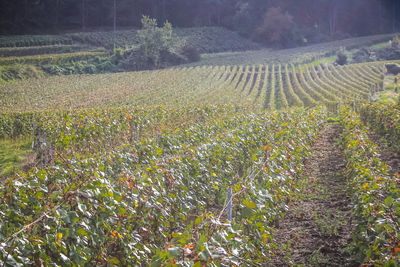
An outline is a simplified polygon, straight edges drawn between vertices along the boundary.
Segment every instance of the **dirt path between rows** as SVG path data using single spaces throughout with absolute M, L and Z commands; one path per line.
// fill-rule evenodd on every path
M 299 198 L 292 203 L 289 210 L 281 220 L 274 235 L 274 241 L 278 247 L 275 255 L 268 266 L 359 266 L 349 255 L 352 231 L 354 224 L 351 219 L 351 201 L 346 190 L 346 181 L 343 175 L 344 167 L 343 152 L 336 142 L 341 132 L 338 126 L 328 124 L 321 132 L 313 147 L 313 151 L 305 163 L 304 182 L 298 186 Z

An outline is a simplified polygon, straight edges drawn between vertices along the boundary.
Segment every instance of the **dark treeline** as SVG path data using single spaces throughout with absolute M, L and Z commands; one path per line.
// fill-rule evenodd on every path
M 295 38 L 319 34 L 330 35 L 345 34 L 355 36 L 382 33 L 396 31 L 400 26 L 400 1 L 396 0 L 252 0 L 1 0 L 0 5 L 0 34 L 18 34 L 50 32 L 54 33 L 67 30 L 87 30 L 112 27 L 114 1 L 117 7 L 117 27 L 139 27 L 142 14 L 155 18 L 161 23 L 166 20 L 170 21 L 173 26 L 180 27 L 205 26 L 222 26 L 239 32 L 250 37 L 263 39 L 263 33 L 267 33 L 271 23 L 282 30 L 290 29 Z

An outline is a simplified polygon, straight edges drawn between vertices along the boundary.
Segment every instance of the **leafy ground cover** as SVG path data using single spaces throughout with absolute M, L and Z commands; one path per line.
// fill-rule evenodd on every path
M 371 134 L 352 110 L 337 108 L 348 103 L 359 112 L 363 122 L 398 149 L 398 107 L 373 104 L 360 106 L 361 100 L 371 99 L 385 87 L 385 62 L 378 62 L 337 66 L 326 64 L 256 64 L 246 64 L 189 67 L 139 72 L 49 77 L 0 84 L 0 164 L 4 177 L 0 181 L 0 263 L 7 265 L 94 265 L 213 266 L 232 265 L 253 266 L 289 264 L 328 265 L 395 265 L 400 256 L 399 199 L 399 175 L 396 168 L 388 169 L 385 153 L 371 139 Z M 362 43 L 373 43 L 387 36 L 344 41 L 350 47 Z M 19 67 L 18 59 L 0 59 L 18 61 L 6 71 L 11 74 Z M 338 44 L 320 49 L 321 55 Z M 316 53 L 299 60 L 315 60 Z M 327 111 L 332 116 L 339 111 L 339 116 L 327 118 Z M 293 55 L 288 55 L 287 62 L 293 63 Z M 31 60 L 37 60 L 38 56 L 27 56 Z M 47 55 L 56 60 L 59 55 Z
M 44 72 L 40 69 L 33 65 L 23 64 L 25 65 L 15 64 L 11 64 L 13 65 L 1 66 L 0 67 L 0 83 L 4 83 L 9 82 L 15 80 L 20 80 L 32 78 L 40 78 L 46 76 Z
M 297 176 L 303 168 L 303 162 L 325 117 L 323 110 L 304 110 L 298 109 L 283 112 L 259 113 L 235 112 L 214 120 L 208 120 L 154 136 L 108 148 L 106 153 L 76 153 L 69 155 L 58 148 L 55 165 L 42 169 L 34 169 L 16 179 L 7 179 L 1 192 L 1 260 L 11 264 L 92 264 L 126 264 L 151 263 L 157 266 L 166 263 L 187 265 L 194 264 L 261 264 L 269 260 L 271 251 L 270 235 L 274 220 L 283 214 L 285 203 L 292 196 Z M 68 132 L 73 128 L 81 128 L 65 116 L 57 126 L 64 130 L 59 134 L 60 145 L 68 146 L 62 140 L 76 137 Z M 227 191 L 231 187 L 233 192 L 232 205 L 232 222 L 228 223 L 226 215 Z M 106 125 L 94 122 L 95 129 L 82 132 L 96 134 L 96 129 L 103 129 Z M 126 125 L 130 125 L 132 115 L 124 117 Z M 120 129 L 126 135 L 130 135 L 129 127 Z M 110 140 L 115 132 L 111 131 L 107 134 Z M 108 125 L 117 125 L 109 121 Z
M 362 261 L 368 264 L 389 266 L 394 265 L 399 262 L 400 252 L 400 229 L 398 224 L 400 217 L 400 206 L 399 174 L 389 175 L 387 163 L 382 162 L 379 158 L 379 152 L 376 144 L 372 142 L 369 138 L 368 132 L 355 113 L 348 110 L 343 110 L 341 114 L 342 121 L 341 123 L 344 130 L 343 141 L 344 153 L 346 161 L 346 174 L 350 188 L 352 188 L 352 200 L 354 204 L 353 214 L 358 223 L 354 235 L 354 247 L 357 254 Z
M 152 108 L 118 108 L 15 114 L 3 114 L 1 127 L 3 136 L 12 137 L 40 132 L 46 134 L 56 150 L 52 165 L 37 167 L 2 181 L 1 201 L 0 258 L 10 264 L 109 264 L 120 265 L 145 263 L 157 266 L 168 264 L 186 266 L 208 264 L 262 265 L 293 264 L 319 265 L 394 264 L 399 256 L 399 175 L 389 171 L 387 165 L 380 160 L 379 151 L 356 114 L 347 110 L 342 110 L 337 120 L 330 119 L 334 124 L 326 125 L 327 116 L 323 109 L 290 109 L 285 111 L 258 113 L 232 106 L 193 107 L 173 109 L 161 107 Z M 228 221 L 228 188 L 232 188 L 232 221 Z
M 70 53 L 47 55 L 40 55 L 20 57 L 8 57 L 0 58 L 0 65 L 21 64 L 33 64 L 37 65 L 56 64 L 74 61 L 82 60 L 86 60 L 89 58 L 99 56 L 106 56 L 105 52 L 78 52 L 76 53 Z
M 26 169 L 33 165 L 35 158 L 35 156 L 31 154 L 31 148 L 32 140 L 29 138 L 11 139 L 0 139 L 0 178 L 8 177 L 17 171 L 21 171 L 24 167 L 26 171 Z
M 390 145 L 395 152 L 400 152 L 400 106 L 397 104 L 392 105 L 374 104 L 367 104 L 362 106 L 360 113 L 362 121 L 371 128 L 375 132 L 386 140 Z

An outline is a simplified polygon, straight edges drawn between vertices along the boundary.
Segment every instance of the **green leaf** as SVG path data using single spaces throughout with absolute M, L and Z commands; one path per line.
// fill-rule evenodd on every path
M 242 210 L 242 216 L 246 218 L 248 218 L 252 217 L 254 213 L 253 209 L 247 208 L 249 207 L 244 207 Z
M 385 204 L 388 208 L 389 207 L 393 204 L 393 198 L 390 196 L 388 196 L 385 200 Z
M 196 218 L 195 223 L 197 225 L 199 225 L 203 220 L 203 216 L 200 216 Z
M 247 207 L 251 209 L 253 209 L 257 207 L 256 205 L 257 204 L 251 201 L 246 199 L 246 200 L 243 201 L 243 204 Z
M 79 228 L 76 232 L 79 236 L 84 236 L 89 237 L 87 233 L 83 228 Z
M 120 261 L 116 258 L 112 258 L 107 260 L 110 261 L 108 262 L 115 264 L 115 265 L 119 265 L 120 263 Z

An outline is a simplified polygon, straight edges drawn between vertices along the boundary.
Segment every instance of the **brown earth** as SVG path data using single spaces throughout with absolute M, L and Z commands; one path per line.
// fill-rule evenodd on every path
M 359 266 L 359 264 L 353 261 L 349 254 L 350 250 L 349 245 L 352 240 L 351 234 L 354 226 L 351 217 L 351 202 L 346 188 L 346 180 L 343 174 L 345 168 L 343 156 L 343 152 L 337 142 L 340 132 L 340 128 L 334 125 L 327 125 L 321 132 L 313 148 L 312 153 L 305 162 L 305 169 L 303 181 L 298 184 L 298 199 L 289 205 L 290 209 L 285 216 L 278 224 L 274 237 L 274 241 L 277 245 L 276 254 L 272 257 L 272 261 L 265 266 Z

